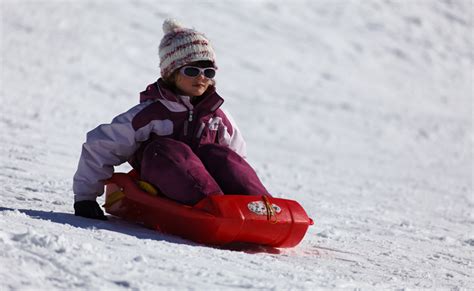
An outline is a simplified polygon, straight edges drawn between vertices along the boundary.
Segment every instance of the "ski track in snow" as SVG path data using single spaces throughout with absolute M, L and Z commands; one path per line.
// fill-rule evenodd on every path
M 25 1 L 1 0 L 0 147 L 0 290 L 65 289 L 69 290 L 242 289 L 389 288 L 473 288 L 474 228 L 473 165 L 473 1 L 448 1 L 242 1 L 193 2 L 189 1 Z M 234 250 L 202 246 L 174 236 L 165 235 L 113 218 L 106 222 L 83 219 L 73 215 L 72 179 L 86 132 L 101 123 L 105 123 L 137 102 L 139 92 L 159 76 L 157 46 L 162 36 L 161 25 L 165 17 L 174 17 L 208 35 L 216 50 L 219 64 L 218 89 L 247 139 L 249 160 L 273 195 L 298 200 L 315 221 L 301 244 L 294 249 L 248 248 Z

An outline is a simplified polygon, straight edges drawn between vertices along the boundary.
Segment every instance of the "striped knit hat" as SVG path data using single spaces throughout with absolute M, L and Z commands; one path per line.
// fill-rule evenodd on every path
M 205 35 L 193 29 L 183 27 L 180 23 L 173 19 L 166 19 L 163 24 L 164 36 L 160 43 L 159 50 L 161 76 L 165 78 L 169 77 L 175 70 L 187 64 L 198 61 L 212 61 L 215 67 L 215 53 L 208 40 Z

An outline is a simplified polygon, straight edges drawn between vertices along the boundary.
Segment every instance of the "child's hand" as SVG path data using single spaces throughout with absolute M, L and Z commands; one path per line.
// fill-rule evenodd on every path
M 107 220 L 107 218 L 104 214 L 104 213 L 96 201 L 86 200 L 82 201 L 79 201 L 74 203 L 75 215 L 84 217 L 89 218 L 103 220 Z

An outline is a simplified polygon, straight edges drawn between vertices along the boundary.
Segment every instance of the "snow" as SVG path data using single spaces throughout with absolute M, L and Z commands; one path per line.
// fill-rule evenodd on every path
M 0 290 L 51 290 L 260 289 L 377 288 L 473 288 L 474 233 L 473 158 L 473 1 L 403 1 L 301 1 L 23 1 L 1 0 L 0 87 Z M 159 76 L 157 48 L 162 35 L 161 24 L 169 16 L 204 32 L 212 40 L 218 59 L 217 87 L 248 142 L 248 159 L 273 195 L 298 200 L 315 221 L 300 245 L 291 249 L 223 249 L 200 245 L 112 218 L 107 223 L 73 216 L 72 178 L 86 132 L 134 105 L 138 99 L 138 93 Z

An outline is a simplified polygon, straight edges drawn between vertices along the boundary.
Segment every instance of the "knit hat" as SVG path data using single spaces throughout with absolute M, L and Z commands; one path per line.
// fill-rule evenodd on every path
M 211 61 L 215 65 L 215 53 L 208 40 L 205 35 L 193 29 L 183 27 L 180 23 L 173 19 L 166 19 L 163 24 L 164 35 L 159 47 L 159 51 L 161 75 L 164 79 L 168 77 L 177 69 L 187 64 L 198 61 Z

